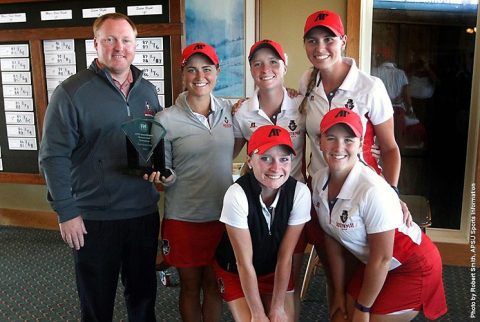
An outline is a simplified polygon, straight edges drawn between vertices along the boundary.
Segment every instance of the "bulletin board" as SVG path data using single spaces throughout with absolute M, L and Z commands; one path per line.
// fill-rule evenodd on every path
M 96 55 L 93 45 L 92 25 L 97 16 L 110 12 L 118 12 L 128 15 L 136 25 L 138 30 L 136 55 L 133 64 L 144 71 L 144 77 L 148 79 L 155 85 L 161 106 L 170 106 L 173 100 L 181 91 L 180 78 L 172 76 L 178 71 L 171 66 L 178 66 L 180 62 L 183 8 L 182 0 L 112 0 L 78 1 L 26 0 L 22 1 L 10 0 L 0 0 L 0 182 L 40 184 L 45 183 L 38 169 L 38 150 L 42 135 L 43 121 L 49 98 L 55 87 L 65 79 L 90 65 Z

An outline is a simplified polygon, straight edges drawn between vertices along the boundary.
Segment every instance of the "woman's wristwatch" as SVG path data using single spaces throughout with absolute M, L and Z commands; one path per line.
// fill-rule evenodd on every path
M 372 307 L 368 307 L 364 306 L 357 301 L 355 301 L 355 308 L 362 312 L 366 313 L 370 312 L 371 308 Z

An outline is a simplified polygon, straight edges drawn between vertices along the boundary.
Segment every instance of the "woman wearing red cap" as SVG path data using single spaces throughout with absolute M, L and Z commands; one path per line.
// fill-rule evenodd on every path
M 328 111 L 340 107 L 347 108 L 357 113 L 361 118 L 364 138 L 361 158 L 378 173 L 383 175 L 385 179 L 398 194 L 397 186 L 400 170 L 400 153 L 394 136 L 393 123 L 393 108 L 387 92 L 381 80 L 365 73 L 358 69 L 353 59 L 341 56 L 347 41 L 341 19 L 338 14 L 327 10 L 322 10 L 312 14 L 307 18 L 304 28 L 304 45 L 307 56 L 313 65 L 313 68 L 305 72 L 300 81 L 300 92 L 306 95 L 300 107 L 301 111 L 306 114 L 306 129 L 311 142 L 311 156 L 308 172 L 312 176 L 320 169 L 327 165 L 318 143 L 319 133 L 318 125 Z M 315 245 L 321 260 L 326 261 L 322 252 L 323 234 L 314 218 L 306 227 L 306 233 L 308 241 Z M 381 169 L 372 155 L 371 150 L 375 137 L 380 147 L 383 169 Z M 405 204 L 401 202 L 406 224 L 411 225 L 411 216 Z M 348 267 L 353 268 L 354 264 Z
M 265 125 L 257 129 L 251 136 L 247 146 L 248 164 L 252 171 L 242 176 L 230 187 L 225 195 L 220 221 L 226 224 L 226 232 L 217 250 L 215 268 L 221 292 L 231 311 L 235 321 L 294 321 L 293 280 L 291 274 L 293 252 L 304 225 L 310 218 L 311 198 L 307 186 L 290 176 L 293 156 L 295 152 L 289 132 L 281 126 Z
M 306 132 L 305 127 L 305 115 L 299 112 L 298 108 L 303 98 L 302 96 L 290 97 L 284 85 L 284 76 L 287 71 L 287 58 L 280 44 L 272 40 L 265 39 L 254 43 L 250 49 L 248 58 L 252 77 L 255 83 L 255 92 L 253 96 L 242 103 L 234 115 L 235 156 L 239 152 L 255 130 L 264 125 L 278 125 L 286 129 L 289 133 L 297 153 L 292 162 L 292 176 L 305 183 L 304 154 Z
M 161 181 L 165 187 L 165 214 L 162 224 L 162 252 L 167 263 L 177 268 L 180 279 L 180 292 L 179 307 L 183 321 L 220 321 L 222 302 L 218 290 L 214 272 L 211 266 L 217 246 L 224 232 L 224 225 L 218 221 L 222 207 L 222 198 L 232 182 L 232 157 L 234 144 L 231 105 L 228 101 L 212 95 L 220 70 L 218 57 L 213 47 L 207 44 L 199 42 L 187 46 L 183 51 L 181 64 L 183 85 L 187 91 L 180 94 L 174 105 L 157 114 L 155 118 L 166 129 L 165 144 L 165 164 L 175 172 L 168 178 L 160 177 L 160 172 L 150 176 L 150 180 Z
M 387 182 L 396 187 L 400 170 L 400 153 L 394 137 L 393 124 L 393 109 L 387 92 L 381 80 L 371 76 L 359 70 L 352 58 L 342 57 L 342 52 L 346 45 L 347 40 L 341 19 L 336 13 L 326 10 L 322 10 L 312 14 L 307 18 L 304 29 L 304 44 L 307 57 L 313 65 L 313 69 L 307 71 L 302 77 L 300 83 L 300 90 L 305 96 L 300 109 L 307 114 L 307 131 L 312 141 L 312 159 L 308 169 L 311 176 L 321 167 L 326 165 L 315 139 L 318 135 L 318 125 L 324 114 L 333 108 L 342 107 L 349 108 L 360 115 L 365 129 L 365 140 L 362 158 L 379 173 L 382 172 Z M 376 161 L 372 156 L 370 148 L 375 135 L 380 147 L 383 164 L 383 170 L 380 169 Z
M 311 141 L 312 157 L 307 171 L 312 175 L 322 167 L 326 165 L 318 145 L 318 125 L 324 114 L 333 108 L 342 107 L 349 108 L 360 115 L 364 130 L 364 142 L 361 157 L 378 173 L 383 175 L 385 179 L 398 194 L 397 187 L 401 162 L 399 149 L 395 140 L 393 126 L 393 109 L 387 92 L 381 80 L 359 70 L 352 58 L 342 57 L 342 52 L 345 48 L 347 40 L 341 19 L 338 14 L 327 10 L 322 10 L 312 14 L 307 18 L 304 28 L 304 45 L 307 56 L 313 65 L 312 69 L 305 72 L 300 81 L 300 91 L 306 96 L 299 109 L 307 115 L 306 129 Z M 378 164 L 370 151 L 375 139 L 380 147 L 383 169 Z M 410 225 L 411 219 L 407 208 L 402 205 L 405 218 Z
M 248 58 L 252 77 L 256 88 L 254 95 L 243 103 L 234 115 L 234 122 L 235 150 L 234 157 L 241 150 L 245 143 L 258 128 L 265 125 L 277 125 L 287 129 L 297 154 L 293 157 L 291 175 L 298 180 L 305 183 L 306 175 L 306 169 L 304 156 L 306 135 L 305 120 L 305 114 L 300 113 L 298 108 L 304 96 L 290 97 L 284 85 L 284 77 L 287 71 L 287 58 L 281 45 L 273 40 L 265 39 L 256 42 L 251 46 Z M 306 242 L 303 237 L 295 251 L 294 262 L 296 315 L 299 316 L 300 308 L 301 270 Z
M 320 124 L 320 149 L 328 166 L 315 173 L 312 182 L 312 200 L 322 228 L 326 233 L 325 240 L 329 269 L 333 283 L 333 295 L 330 301 L 330 316 L 333 321 L 345 321 L 345 316 L 350 321 L 411 321 L 421 309 L 428 319 L 435 319 L 445 314 L 447 310 L 442 278 L 442 262 L 437 248 L 415 223 L 408 227 L 403 223 L 403 216 L 397 195 L 381 177 L 359 159 L 363 141 L 363 125 L 360 116 L 347 108 L 338 108 L 330 111 L 324 116 Z M 345 277 L 345 249 L 352 254 L 362 263 L 349 281 Z

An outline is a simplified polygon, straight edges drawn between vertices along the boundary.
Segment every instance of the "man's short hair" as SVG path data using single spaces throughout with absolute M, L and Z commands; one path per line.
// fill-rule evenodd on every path
M 115 20 L 124 20 L 128 22 L 132 28 L 134 32 L 135 36 L 137 36 L 137 29 L 135 25 L 131 19 L 127 16 L 121 13 L 108 13 L 98 17 L 94 22 L 93 27 L 93 31 L 94 37 L 96 37 L 98 31 L 106 20 L 110 19 Z

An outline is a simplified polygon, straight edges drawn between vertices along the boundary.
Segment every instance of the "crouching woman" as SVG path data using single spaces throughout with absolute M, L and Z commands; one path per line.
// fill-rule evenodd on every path
M 361 150 L 363 129 L 359 115 L 346 108 L 331 109 L 320 122 L 320 148 L 329 167 L 319 170 L 312 178 L 312 200 L 321 226 L 325 233 L 325 243 L 334 289 L 334 295 L 330 302 L 330 315 L 333 321 L 344 321 L 345 317 L 350 321 L 375 321 L 390 322 L 411 321 L 422 309 L 426 318 L 431 320 L 436 319 L 446 313 L 447 309 L 442 278 L 442 262 L 437 248 L 415 223 L 408 228 L 403 222 L 403 217 L 397 194 L 383 178 L 379 176 L 357 157 Z M 350 252 L 363 263 L 350 280 L 345 279 L 345 271 L 344 250 Z
M 304 225 L 310 218 L 311 197 L 307 186 L 290 176 L 292 157 L 295 153 L 289 132 L 280 126 L 267 125 L 259 128 L 253 133 L 247 146 L 248 164 L 251 171 L 238 179 L 226 192 L 220 220 L 226 224 L 226 232 L 216 252 L 215 270 L 221 293 L 236 321 L 293 321 L 294 315 L 293 279 L 291 275 L 292 259 L 293 252 Z

